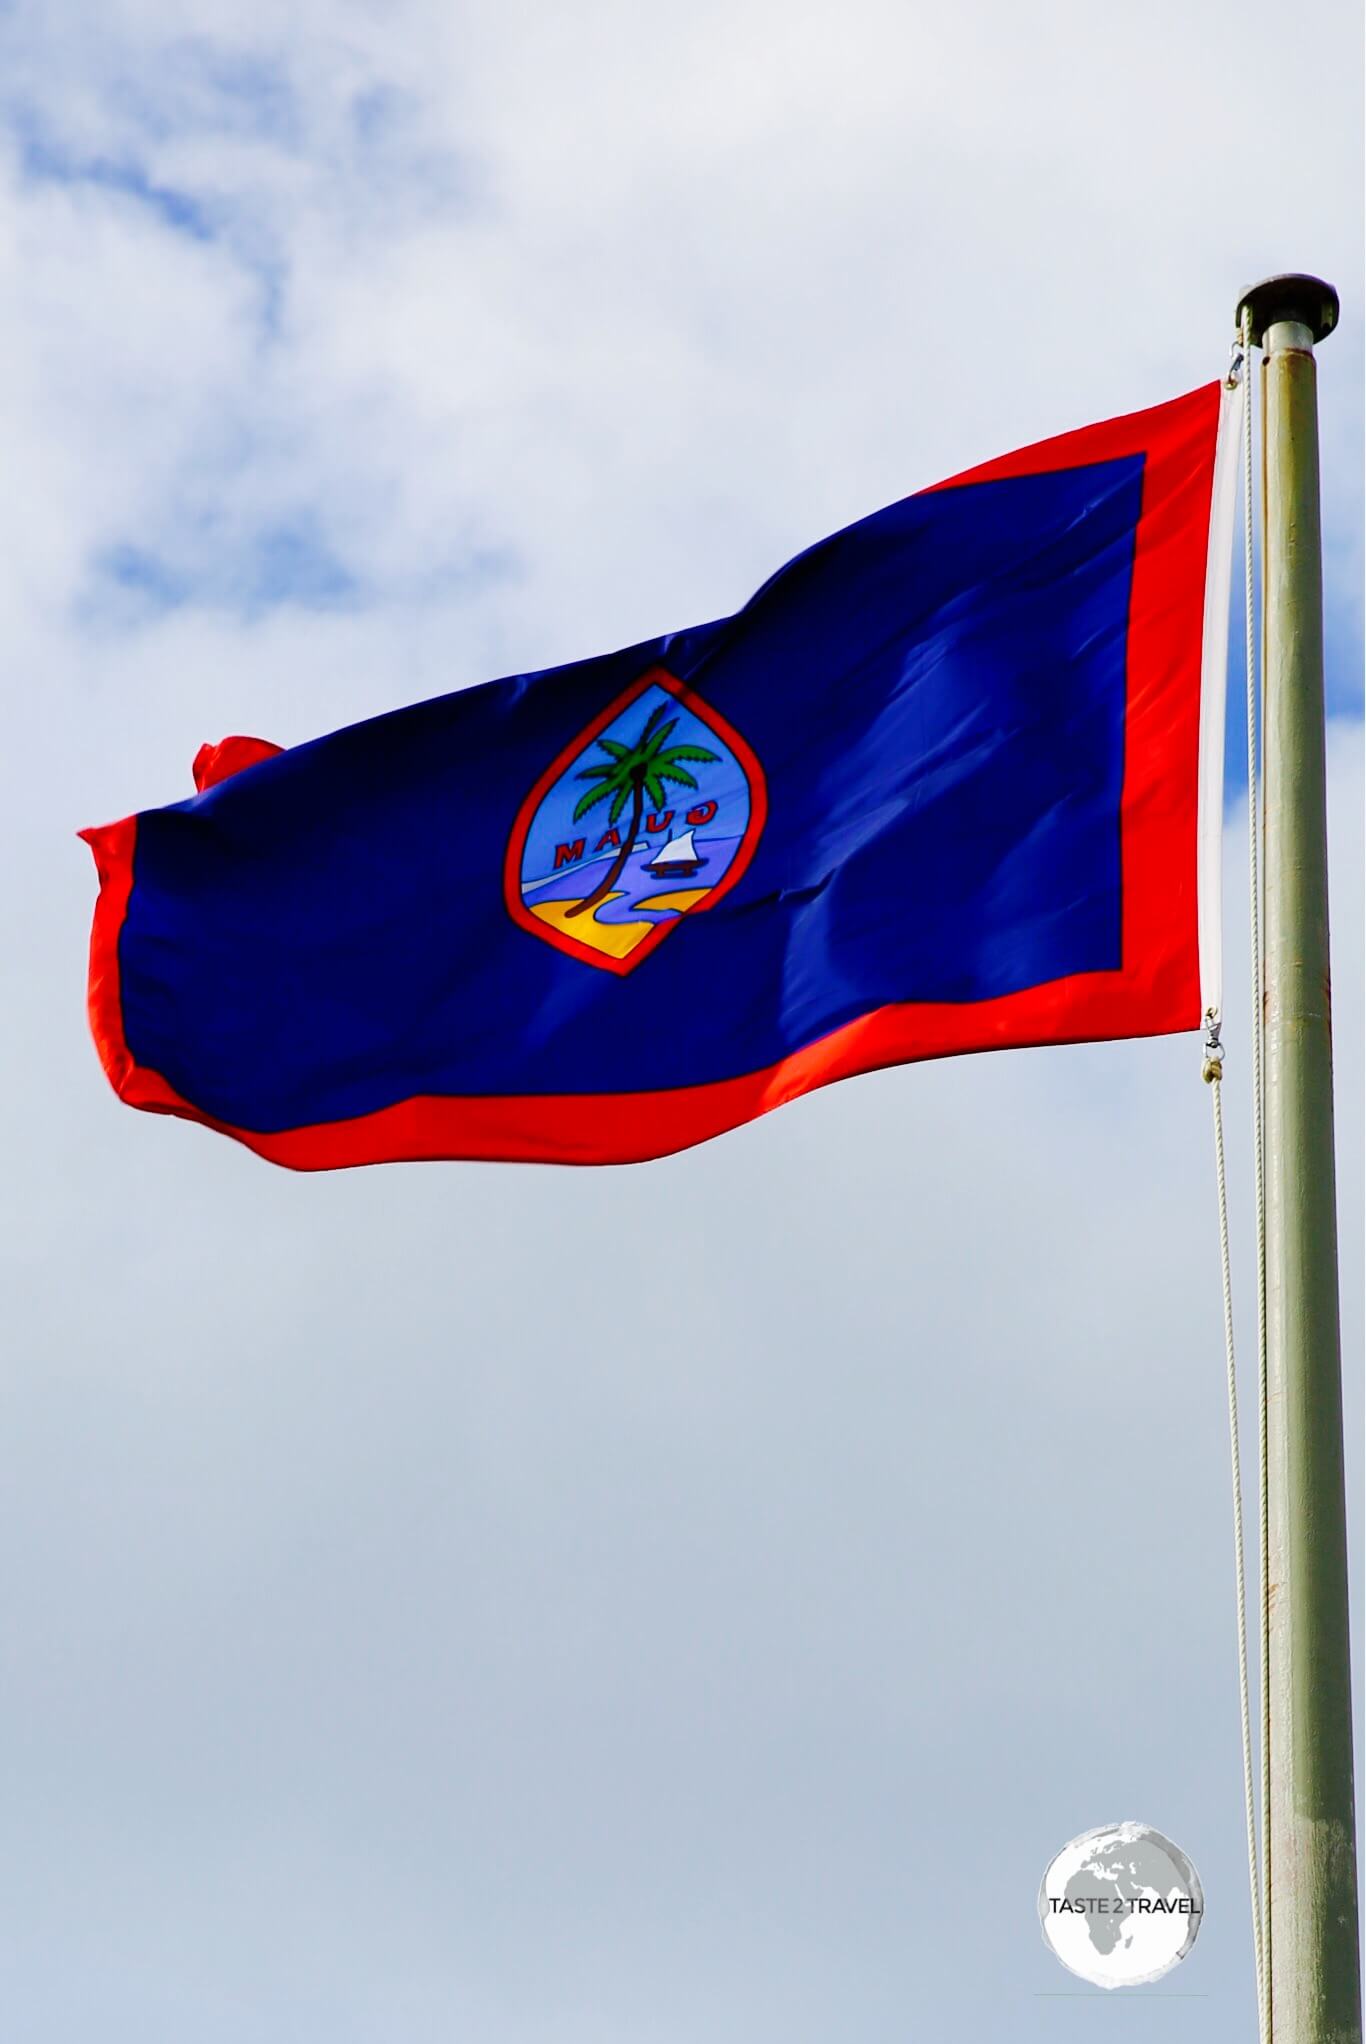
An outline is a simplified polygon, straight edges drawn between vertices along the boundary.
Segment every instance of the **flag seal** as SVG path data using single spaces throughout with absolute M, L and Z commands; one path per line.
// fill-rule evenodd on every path
M 710 908 L 743 877 L 757 847 L 767 816 L 767 783 L 757 755 L 740 735 L 702 696 L 659 665 L 640 675 L 563 748 L 528 793 L 513 824 L 504 864 L 504 896 L 510 915 L 522 929 L 582 963 L 619 974 L 631 972 L 691 915 Z

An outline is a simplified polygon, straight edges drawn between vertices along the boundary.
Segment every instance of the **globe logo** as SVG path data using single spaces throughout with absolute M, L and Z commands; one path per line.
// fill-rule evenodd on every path
M 1198 1934 L 1203 1914 L 1203 1893 L 1197 1872 L 1188 1857 L 1159 1831 L 1136 1820 L 1095 1828 L 1070 1841 L 1049 1863 L 1039 1890 L 1038 1909 L 1044 1941 L 1065 1968 L 1096 1986 L 1110 1990 L 1158 1981 L 1188 1954 Z

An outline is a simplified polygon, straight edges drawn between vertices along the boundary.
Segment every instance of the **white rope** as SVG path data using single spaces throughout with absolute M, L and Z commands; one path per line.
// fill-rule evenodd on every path
M 1244 1525 L 1225 1148 L 1222 1109 L 1222 1068 L 1224 1055 L 1217 1018 L 1208 1014 L 1203 1077 L 1210 1087 L 1213 1119 L 1233 1502 L 1239 1686 L 1244 1791 L 1255 1972 L 1257 1982 L 1260 2038 L 1266 2044 L 1262 1920 L 1259 1880 L 1251 1724 Z
M 1252 1024 L 1251 1028 L 1257 1336 L 1260 1641 L 1261 1877 L 1257 1907 L 1259 2016 L 1262 2044 L 1268 2044 L 1271 2026 L 1271 1902 L 1270 1805 L 1271 1785 L 1269 1649 L 1270 1609 L 1267 1288 L 1265 1186 L 1263 1003 L 1258 685 L 1254 557 L 1254 472 L 1251 313 L 1244 307 L 1242 323 L 1244 394 L 1244 553 L 1246 715 L 1247 721 L 1249 914 Z
M 1246 1566 L 1238 1394 L 1222 1090 L 1224 1053 L 1216 978 L 1206 993 L 1203 1078 L 1211 1090 L 1233 1503 L 1238 1667 L 1244 1801 L 1254 1963 L 1260 2044 L 1270 2044 L 1270 1919 L 1268 1854 L 1269 1746 L 1267 1735 L 1267 1530 L 1266 1277 L 1263 1138 L 1260 845 L 1258 827 L 1258 734 L 1253 537 L 1253 433 L 1251 417 L 1251 334 L 1246 312 L 1225 384 L 1230 390 L 1243 383 L 1245 655 L 1249 797 L 1249 868 L 1253 991 L 1252 1070 L 1257 1261 L 1259 1381 L 1259 1477 L 1262 1808 L 1260 1857 L 1251 1719 Z M 1205 687 L 1218 685 L 1208 672 Z M 1220 680 L 1226 685 L 1226 660 Z

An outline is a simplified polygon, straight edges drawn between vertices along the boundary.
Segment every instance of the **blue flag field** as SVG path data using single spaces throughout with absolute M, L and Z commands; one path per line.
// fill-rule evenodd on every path
M 110 1083 L 129 1105 L 203 1122 L 283 1165 L 310 1169 L 414 1158 L 491 1158 L 587 1163 L 639 1161 L 702 1141 L 829 1081 L 900 1062 L 991 1048 L 1146 1035 L 1198 1027 L 1197 870 L 1202 645 L 1219 390 L 1215 384 L 1160 407 L 1043 443 L 891 505 L 815 546 L 782 569 L 735 615 L 588 661 L 468 688 L 287 749 L 236 738 L 200 753 L 193 797 L 86 832 L 101 876 L 89 971 L 91 1024 Z

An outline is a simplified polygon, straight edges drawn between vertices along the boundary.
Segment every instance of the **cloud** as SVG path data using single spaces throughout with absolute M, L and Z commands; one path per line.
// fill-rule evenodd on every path
M 1359 24 L 1332 9 L 1310 38 L 1260 0 L 1234 37 L 1212 12 L 738 6 L 461 9 L 120 0 L 81 25 L 27 4 L 0 19 L 8 126 L 0 263 L 11 320 L 0 403 L 11 854 L 7 1249 L 11 1344 L 0 1545 L 9 1558 L 0 1738 L 17 1763 L 9 1811 L 13 2025 L 35 2039 L 384 2037 L 825 2039 L 834 2034 L 1052 2035 L 1032 1894 L 1050 1852 L 1086 1826 L 1131 1813 L 1158 1824 L 1195 1857 L 1212 1911 L 1184 1975 L 1217 2035 L 1249 2023 L 1223 1389 L 1206 1095 L 1194 1040 L 958 1061 L 868 1077 L 649 1170 L 576 1174 L 452 1166 L 294 1180 L 197 1131 L 121 1113 L 97 1071 L 81 1009 L 91 876 L 74 827 L 184 792 L 198 743 L 240 729 L 288 742 L 397 703 L 725 613 L 796 548 L 879 503 L 1012 444 L 1167 396 L 1221 370 L 1237 288 L 1284 261 L 1325 271 L 1344 289 L 1344 327 L 1322 351 L 1339 1042 L 1360 1041 L 1360 381 Z M 1228 1024 L 1239 1295 L 1247 1301 L 1246 1008 Z M 1360 1242 L 1360 1060 L 1339 1058 L 1343 1243 Z M 1344 1257 L 1346 1352 L 1361 1353 L 1360 1258 Z M 1290 136 L 1270 178 L 1248 138 Z

